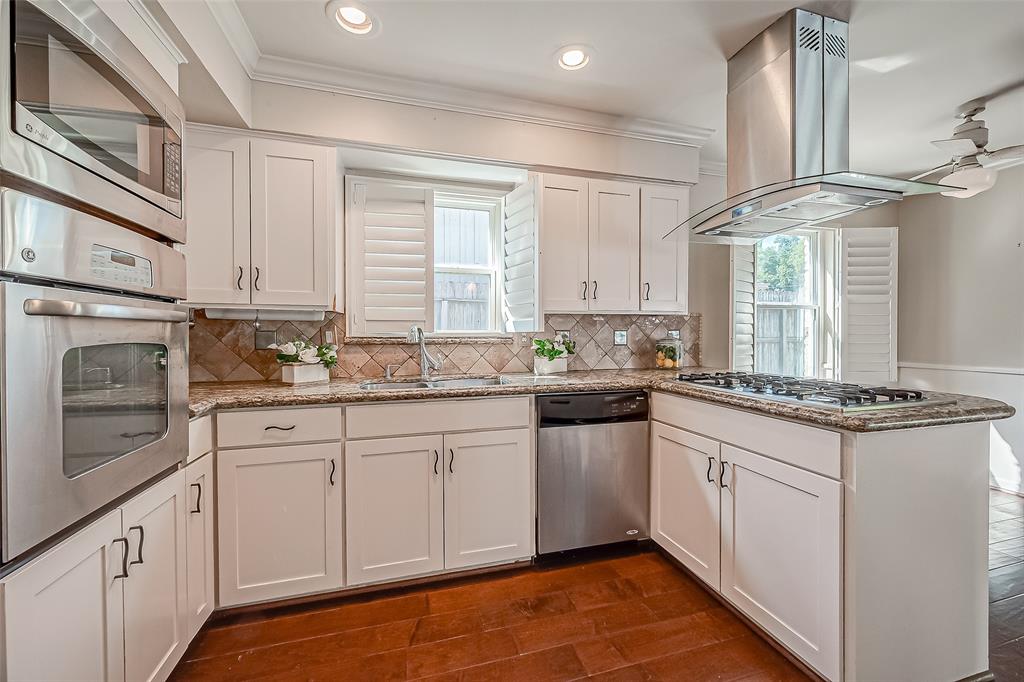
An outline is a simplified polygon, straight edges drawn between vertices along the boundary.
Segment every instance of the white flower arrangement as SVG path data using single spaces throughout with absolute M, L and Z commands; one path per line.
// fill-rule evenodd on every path
M 316 345 L 300 339 L 296 339 L 281 345 L 273 344 L 269 347 L 278 351 L 276 357 L 277 361 L 282 364 L 322 364 L 329 369 L 337 364 L 337 354 L 338 346 L 333 344 Z

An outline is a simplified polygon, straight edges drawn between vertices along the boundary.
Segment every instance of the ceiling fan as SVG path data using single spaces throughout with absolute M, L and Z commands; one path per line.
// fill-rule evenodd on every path
M 956 113 L 956 118 L 962 118 L 964 122 L 954 127 L 952 138 L 935 141 L 931 143 L 952 156 L 950 161 L 912 178 L 917 180 L 946 169 L 951 170 L 938 181 L 965 189 L 941 193 L 945 196 L 967 198 L 991 188 L 995 184 L 997 171 L 1024 163 L 1024 145 L 1016 145 L 993 151 L 986 150 L 989 138 L 989 131 L 983 120 L 973 119 L 987 108 L 985 99 L 976 99 L 962 105 Z

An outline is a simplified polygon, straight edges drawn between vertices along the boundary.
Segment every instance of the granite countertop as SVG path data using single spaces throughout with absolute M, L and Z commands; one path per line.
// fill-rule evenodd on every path
M 511 383 L 476 387 L 432 389 L 366 390 L 359 388 L 363 380 L 337 379 L 324 383 L 294 386 L 277 382 L 194 383 L 190 387 L 189 407 L 191 417 L 202 416 L 215 410 L 230 409 L 393 401 L 612 390 L 647 389 L 670 393 L 818 426 L 856 432 L 872 432 L 1001 419 L 1013 416 L 1014 408 L 1000 401 L 973 396 L 928 392 L 928 396 L 956 401 L 952 403 L 845 413 L 838 410 L 784 402 L 777 402 L 676 381 L 679 370 L 623 370 L 568 371 L 537 380 L 530 374 L 504 375 Z M 688 372 L 714 372 L 723 370 L 707 367 L 686 367 Z M 468 378 L 462 375 L 451 378 Z

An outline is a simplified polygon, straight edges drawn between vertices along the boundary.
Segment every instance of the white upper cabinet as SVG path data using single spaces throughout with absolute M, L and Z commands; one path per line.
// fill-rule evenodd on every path
M 645 185 L 640 188 L 641 203 L 640 207 L 641 241 L 640 264 L 641 287 L 640 294 L 640 310 L 652 312 L 688 313 L 688 268 L 689 230 L 679 230 L 668 239 L 663 239 L 664 235 L 689 216 L 689 187 Z
M 329 306 L 334 222 L 335 151 L 325 147 L 277 140 L 253 139 L 250 144 L 251 172 L 251 231 L 252 303 L 262 305 L 286 305 Z
M 185 160 L 186 176 L 187 243 L 183 248 L 187 258 L 188 303 L 248 304 L 250 300 L 249 278 L 250 250 L 249 139 L 242 137 L 191 131 L 186 136 Z
M 355 585 L 438 571 L 444 568 L 443 487 L 443 472 L 445 464 L 443 436 L 439 435 L 418 436 L 351 441 L 346 444 L 346 547 L 348 584 Z
M 718 442 L 654 421 L 651 430 L 651 534 L 655 542 L 713 588 L 719 589 L 720 567 L 720 495 L 718 478 L 721 470 Z
M 48 680 L 70 680 L 116 682 L 124 680 L 123 565 L 127 563 L 127 545 L 121 537 L 121 511 L 116 509 L 4 579 L 1 584 L 4 610 L 3 646 L 4 656 L 0 656 L 0 678 L 11 681 Z
M 447 464 L 444 473 L 444 523 L 445 569 L 451 569 L 527 558 L 532 556 L 530 450 L 530 431 L 525 429 L 444 435 L 444 442 Z
M 721 594 L 829 680 L 841 679 L 842 626 L 842 530 L 841 483 L 729 445 L 720 446 L 724 469 L 722 485 L 722 511 Z
M 335 201 L 337 177 L 335 149 L 311 144 L 263 139 L 224 132 L 189 129 L 185 137 L 185 166 L 187 242 L 183 248 L 188 260 L 188 303 L 198 306 L 237 307 L 241 306 L 331 308 L 335 291 Z
M 219 606 L 228 606 L 342 588 L 342 445 L 335 442 L 217 451 L 217 480 L 219 576 Z
M 124 580 L 124 657 L 125 679 L 131 681 L 165 680 L 187 648 L 188 638 L 184 471 L 179 471 L 134 498 L 122 507 L 123 534 L 129 544 L 128 578 Z
M 586 178 L 546 175 L 542 176 L 541 195 L 541 217 L 540 236 L 542 297 L 544 312 L 584 312 L 588 310 L 588 291 L 590 277 L 588 263 L 588 186 Z
M 589 293 L 589 310 L 605 312 L 628 312 L 639 310 L 640 213 L 638 185 L 619 182 L 589 180 L 589 227 L 589 278 L 591 286 Z

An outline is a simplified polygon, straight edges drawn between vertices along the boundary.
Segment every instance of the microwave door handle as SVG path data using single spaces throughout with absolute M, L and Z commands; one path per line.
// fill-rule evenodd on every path
M 102 318 L 112 319 L 163 322 L 185 322 L 189 319 L 187 312 L 180 310 L 163 310 L 115 304 L 82 303 L 73 301 L 59 300 L 27 299 L 24 304 L 25 315 L 34 316 Z

